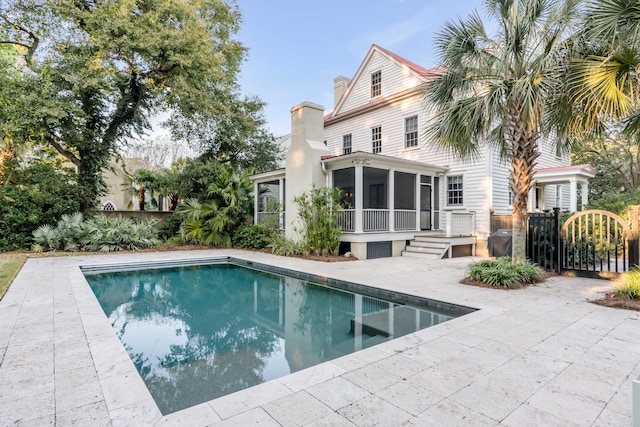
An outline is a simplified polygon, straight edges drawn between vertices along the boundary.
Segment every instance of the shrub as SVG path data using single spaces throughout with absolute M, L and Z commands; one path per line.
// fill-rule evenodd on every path
M 600 195 L 596 198 L 590 200 L 585 209 L 598 209 L 612 212 L 624 217 L 627 215 L 627 211 L 630 205 L 640 205 L 640 189 L 635 189 L 629 192 L 623 192 L 607 193 Z
M 341 190 L 337 188 L 314 188 L 310 192 L 306 192 L 294 199 L 299 208 L 298 213 L 301 224 L 301 229 L 297 230 L 302 234 L 302 244 L 303 252 L 316 255 L 337 254 L 339 249 L 340 239 L 342 232 L 341 228 L 337 224 L 338 206 L 339 208 L 341 197 Z
M 232 241 L 234 245 L 241 247 L 248 248 L 260 249 L 268 247 L 274 240 L 278 236 L 278 232 L 277 228 L 270 224 L 245 224 L 240 226 L 235 230 Z
M 110 218 L 100 215 L 83 221 L 81 213 L 68 216 L 64 216 L 58 223 L 57 227 L 46 225 L 40 227 L 33 232 L 34 244 L 31 250 L 38 251 L 50 251 L 61 249 L 68 251 L 93 251 L 110 252 L 128 249 L 133 250 L 150 247 L 159 244 L 157 220 L 152 220 L 144 222 L 136 222 L 127 218 Z
M 34 244 L 32 245 L 32 249 L 34 252 L 53 251 L 59 249 L 61 241 L 57 228 L 51 226 L 51 225 L 46 224 L 41 226 L 33 232 L 33 236 Z
M 640 268 L 637 267 L 622 276 L 614 285 L 619 296 L 629 299 L 640 299 Z
M 513 263 L 510 257 L 506 257 L 495 260 L 486 260 L 471 264 L 468 271 L 469 279 L 493 287 L 516 288 L 524 285 L 542 281 L 544 277 L 544 271 L 539 267 L 527 261 L 519 263 Z
M 218 174 L 208 187 L 207 200 L 203 201 L 193 198 L 188 199 L 178 206 L 176 213 L 184 215 L 185 220 L 182 226 L 182 233 L 185 240 L 206 245 L 231 247 L 232 237 L 236 228 L 242 224 L 251 207 L 251 194 L 253 187 L 246 171 L 238 171 L 228 165 L 220 165 Z
M 298 255 L 304 253 L 301 243 L 295 242 L 290 240 L 283 236 L 277 236 L 273 241 L 268 247 L 270 248 L 275 255 L 287 256 Z
M 168 240 L 172 239 L 180 234 L 180 229 L 181 225 L 185 217 L 175 212 L 171 215 L 167 216 L 164 220 L 159 226 L 159 236 L 163 239 Z M 184 241 L 184 239 L 181 240 Z
M 85 222 L 84 229 L 84 236 L 81 241 L 83 247 L 87 250 L 91 251 L 110 252 L 128 249 L 129 250 L 136 250 L 154 246 L 160 243 L 158 236 L 158 220 L 151 220 L 143 222 L 135 222 L 128 218 L 110 218 L 99 215 Z
M 76 212 L 79 208 L 77 187 L 72 182 L 71 175 L 64 173 L 48 164 L 35 164 L 14 171 L 11 180 L 0 186 L 0 251 L 8 251 L 29 248 L 32 243 L 32 232 L 42 225 L 49 224 L 55 224 L 65 214 Z

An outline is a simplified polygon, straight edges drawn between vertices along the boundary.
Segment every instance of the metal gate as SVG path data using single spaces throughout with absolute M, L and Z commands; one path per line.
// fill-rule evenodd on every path
M 639 263 L 638 232 L 638 214 L 640 207 L 634 206 L 630 209 L 631 228 L 625 220 L 610 212 L 599 210 L 590 210 L 577 213 L 568 218 L 560 228 L 559 211 L 556 207 L 552 213 L 529 213 L 527 240 L 527 257 L 533 262 L 548 270 L 564 274 L 588 277 L 611 278 L 627 271 Z
M 548 270 L 558 271 L 558 251 L 555 249 L 558 247 L 559 217 L 559 209 L 554 209 L 554 213 L 530 213 L 528 220 L 528 228 L 526 250 L 527 258 L 532 262 Z
M 633 264 L 637 264 L 637 237 L 635 238 L 627 222 L 614 213 L 601 210 L 589 210 L 574 214 L 565 221 L 560 231 L 561 265 L 561 271 L 581 276 L 609 278 L 628 271 Z

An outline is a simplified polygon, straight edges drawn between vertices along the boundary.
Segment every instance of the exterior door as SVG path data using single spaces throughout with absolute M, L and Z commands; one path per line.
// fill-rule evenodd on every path
M 420 230 L 432 230 L 432 196 L 431 177 L 427 176 L 421 176 L 420 195 Z

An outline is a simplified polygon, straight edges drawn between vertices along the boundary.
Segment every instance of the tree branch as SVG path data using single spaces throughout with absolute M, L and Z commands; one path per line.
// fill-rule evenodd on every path
M 26 33 L 30 37 L 32 41 L 31 45 L 23 44 L 25 43 L 14 42 L 11 44 L 19 45 L 27 48 L 27 53 L 25 56 L 25 60 L 27 64 L 31 64 L 33 56 L 38 47 L 40 40 L 34 31 L 27 28 L 8 19 L 4 14 L 0 14 L 0 18 L 12 27 L 17 30 Z
M 70 161 L 77 167 L 81 167 L 81 161 L 76 155 L 62 147 L 62 145 L 50 137 L 46 138 L 51 145 L 62 155 Z

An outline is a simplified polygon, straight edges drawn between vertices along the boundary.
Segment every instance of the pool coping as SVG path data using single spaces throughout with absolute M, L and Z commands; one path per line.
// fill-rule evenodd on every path
M 197 413 L 199 417 L 208 412 L 205 405 L 211 406 L 216 413 L 228 418 L 283 397 L 282 387 L 276 382 L 281 382 L 296 391 L 302 390 L 301 385 L 308 387 L 318 384 L 347 372 L 332 363 L 337 360 L 356 366 L 363 358 L 367 364 L 384 359 L 397 350 L 406 348 L 406 341 L 420 340 L 424 337 L 433 337 L 434 333 L 424 334 L 420 332 L 439 326 L 437 325 L 331 360 L 273 380 L 183 409 L 169 414 L 163 415 L 116 334 L 83 273 L 92 273 L 137 269 L 200 265 L 226 261 L 273 272 L 286 274 L 298 279 L 311 281 L 331 286 L 338 285 L 350 290 L 364 288 L 370 293 L 384 295 L 391 294 L 400 301 L 413 303 L 427 299 L 333 278 L 266 264 L 234 256 L 220 256 L 179 260 L 130 262 L 110 264 L 104 263 L 81 265 L 69 274 L 79 282 L 81 276 L 84 286 L 77 285 L 74 289 L 78 299 L 84 301 L 82 313 L 89 348 L 108 345 L 112 352 L 109 359 L 119 360 L 118 373 L 114 375 L 114 367 L 102 360 L 100 355 L 94 355 L 99 359 L 96 368 L 98 377 L 127 385 L 129 399 L 121 401 L 122 407 L 126 408 L 136 406 L 138 412 L 141 408 L 146 417 L 159 417 L 158 424 L 174 420 L 182 422 Z M 469 307 L 437 300 L 431 300 L 435 307 L 459 307 L 463 310 L 470 310 L 462 315 L 466 316 L 481 310 L 476 308 Z M 259 396 L 272 396 L 272 401 L 256 397 Z M 106 333 L 105 325 L 109 326 L 113 334 Z M 209 421 L 220 421 L 224 418 L 214 417 Z M 122 400 L 122 390 L 118 390 L 117 394 Z M 455 321 L 458 317 L 443 323 Z M 243 402 L 238 408 L 237 401 Z M 404 338 L 403 342 L 393 342 Z M 379 352 L 383 346 L 385 351 Z
M 379 420 L 407 421 L 411 425 L 450 422 L 522 424 L 537 419 L 554 426 L 582 420 L 620 425 L 630 423 L 630 379 L 640 375 L 640 332 L 634 327 L 640 319 L 639 313 L 604 308 L 585 302 L 611 289 L 610 283 L 592 279 L 550 278 L 544 284 L 517 291 L 488 290 L 458 284 L 472 258 L 425 262 L 412 259 L 392 259 L 328 264 L 237 250 L 215 250 L 28 259 L 0 304 L 0 425 L 24 422 L 39 425 L 97 424 L 112 425 L 219 425 L 263 422 L 270 426 L 315 423 L 368 425 Z M 79 267 L 88 264 L 108 264 L 158 260 L 194 259 L 212 254 L 244 258 L 347 281 L 371 283 L 374 287 L 423 296 L 457 304 L 474 305 L 480 310 L 446 322 L 166 416 L 162 416 L 117 337 Z M 504 374 L 514 383 L 504 385 L 505 391 L 485 388 Z M 531 375 L 537 386 L 526 395 L 519 395 Z M 402 399 L 392 397 L 404 387 L 412 392 L 401 394 Z M 566 383 L 579 390 L 578 394 L 566 392 Z M 367 394 L 357 399 L 343 390 Z M 521 365 L 517 378 L 507 373 Z M 86 374 L 87 380 L 79 384 L 78 373 Z M 423 405 L 438 397 L 419 411 L 410 405 Z M 483 370 L 479 374 L 468 370 L 469 365 Z M 458 379 L 459 371 L 471 376 Z M 336 405 L 334 394 L 343 400 Z M 428 384 L 418 382 L 422 377 Z

